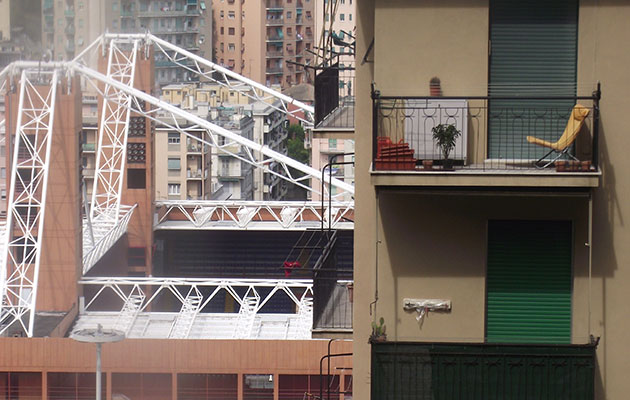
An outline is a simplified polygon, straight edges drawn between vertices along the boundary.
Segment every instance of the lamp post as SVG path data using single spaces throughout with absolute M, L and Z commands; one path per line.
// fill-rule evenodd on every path
M 74 332 L 69 336 L 76 341 L 87 343 L 96 343 L 96 400 L 101 400 L 101 363 L 102 343 L 110 343 L 122 341 L 126 336 L 123 332 L 111 329 L 103 329 L 100 323 L 96 329 L 85 329 Z

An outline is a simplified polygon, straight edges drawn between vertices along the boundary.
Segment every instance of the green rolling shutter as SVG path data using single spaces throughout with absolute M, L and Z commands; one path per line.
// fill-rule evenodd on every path
M 570 343 L 571 337 L 572 227 L 570 221 L 490 221 L 488 228 L 487 305 L 487 341 L 493 343 Z
M 489 96 L 539 96 L 576 96 L 578 0 L 490 0 L 490 53 Z M 488 152 L 490 158 L 530 160 L 539 158 L 545 153 L 544 148 L 526 143 L 525 136 L 531 135 L 553 141 L 558 139 L 565 128 L 574 100 L 545 101 L 537 100 L 490 100 Z

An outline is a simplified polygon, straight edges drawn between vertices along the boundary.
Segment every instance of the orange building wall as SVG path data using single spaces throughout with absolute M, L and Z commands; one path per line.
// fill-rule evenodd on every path
M 300 341 L 296 340 L 279 341 L 253 340 L 164 340 L 128 339 L 118 343 L 102 345 L 102 370 L 106 375 L 107 399 L 111 398 L 111 373 L 172 373 L 172 399 L 176 399 L 177 381 L 175 374 L 182 373 L 225 374 L 238 374 L 240 398 L 242 398 L 242 378 L 244 374 L 269 374 L 274 376 L 276 383 L 280 374 L 319 375 L 319 362 L 322 356 L 327 355 L 329 340 Z M 47 372 L 95 372 L 95 344 L 79 343 L 67 338 L 0 338 L 0 372 L 42 372 L 44 378 Z M 351 357 L 331 358 L 331 373 L 350 376 L 352 367 Z M 352 341 L 336 341 L 331 344 L 331 353 L 352 353 Z M 46 400 L 46 385 L 42 384 L 42 399 Z M 328 365 L 326 360 L 323 364 L 325 374 Z

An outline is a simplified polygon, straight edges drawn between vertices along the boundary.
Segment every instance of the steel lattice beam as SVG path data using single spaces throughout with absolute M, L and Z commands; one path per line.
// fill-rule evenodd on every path
M 0 279 L 0 291 L 2 299 L 0 306 L 0 334 L 17 322 L 30 338 L 33 331 L 46 204 L 47 185 L 53 128 L 58 72 L 55 68 L 51 71 L 31 71 L 23 70 L 21 74 L 19 100 L 11 174 L 11 181 L 7 217 L 7 231 L 4 237 L 4 248 L 5 256 L 2 263 Z M 28 322 L 23 321 L 28 314 Z M 47 81 L 42 83 L 44 77 Z
M 103 105 L 99 128 L 97 153 L 89 222 L 96 223 L 100 221 L 117 223 L 119 220 L 124 169 L 126 160 L 127 142 L 127 136 L 130 114 L 129 106 L 132 100 L 130 95 L 114 86 L 106 83 L 103 92 Z M 133 87 L 138 46 L 138 40 L 132 41 L 132 49 L 125 51 L 119 47 L 120 41 L 112 40 L 109 44 L 107 75 L 108 79 L 129 87 Z
M 237 321 L 233 325 L 232 337 L 252 339 L 251 323 L 263 307 L 278 293 L 289 298 L 296 306 L 297 312 L 289 315 L 298 320 L 298 326 L 305 326 L 310 329 L 299 329 L 299 336 L 292 339 L 311 339 L 310 326 L 312 326 L 313 312 L 312 308 L 313 284 L 312 280 L 241 279 L 148 278 L 126 278 L 84 278 L 78 282 L 84 286 L 95 286 L 99 288 L 91 299 L 87 300 L 83 314 L 94 317 L 102 316 L 101 322 L 109 323 L 113 326 L 123 327 L 127 332 L 132 331 L 135 320 L 140 314 L 148 314 L 153 307 L 159 307 L 158 302 L 166 296 L 171 296 L 180 303 L 180 311 L 176 313 L 173 323 L 163 333 L 164 338 L 172 337 L 181 339 L 189 337 L 194 318 L 215 298 L 226 293 L 239 305 L 240 313 L 222 313 L 223 318 L 235 320 L 244 317 L 248 320 L 241 324 Z M 101 296 L 109 299 L 112 294 L 120 300 L 120 306 L 103 311 L 100 301 Z M 195 306 L 189 306 L 193 300 Z M 255 302 L 250 301 L 255 298 Z
M 333 202 L 330 211 L 326 201 L 323 210 L 321 202 L 267 201 L 204 201 L 180 200 L 178 201 L 160 201 L 156 202 L 158 217 L 156 229 L 176 214 L 176 221 L 180 221 L 182 216 L 195 227 L 199 228 L 213 222 L 233 222 L 228 228 L 233 229 L 237 228 L 248 229 L 255 223 L 264 222 L 272 225 L 279 229 L 289 229 L 301 222 L 312 222 L 318 225 L 323 222 L 325 228 L 338 229 L 352 227 L 354 218 L 354 202 Z M 221 228 L 226 228 L 225 224 L 221 224 Z M 330 215 L 330 225 L 328 220 Z

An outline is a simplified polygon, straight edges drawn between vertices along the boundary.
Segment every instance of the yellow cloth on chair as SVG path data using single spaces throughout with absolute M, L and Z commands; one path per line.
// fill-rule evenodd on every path
M 576 104 L 572 111 L 571 116 L 561 137 L 554 143 L 550 142 L 531 136 L 527 136 L 526 140 L 530 143 L 549 148 L 560 152 L 570 146 L 575 140 L 586 118 L 589 113 L 589 109 L 579 104 Z

